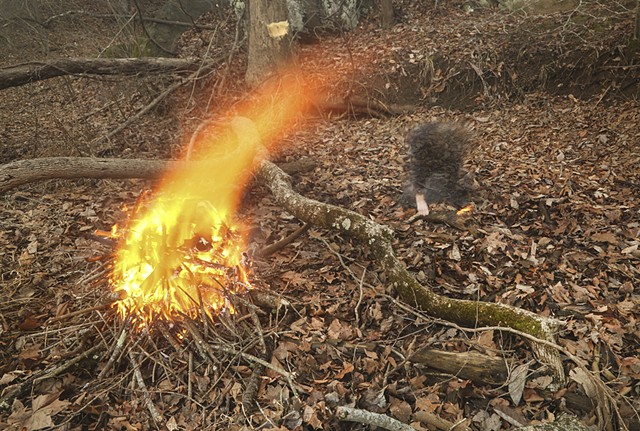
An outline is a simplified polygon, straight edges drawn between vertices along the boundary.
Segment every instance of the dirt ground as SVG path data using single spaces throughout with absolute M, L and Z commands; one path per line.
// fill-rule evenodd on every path
M 640 429 L 640 128 L 638 43 L 631 40 L 635 2 L 582 2 L 574 9 L 542 15 L 512 13 L 496 8 L 465 9 L 462 2 L 396 2 L 397 24 L 381 29 L 374 10 L 353 33 L 320 33 L 318 41 L 298 47 L 299 64 L 310 74 L 331 69 L 335 84 L 325 90 L 335 97 L 371 98 L 409 110 L 382 118 L 328 114 L 307 118 L 273 150 L 277 163 L 310 158 L 316 168 L 293 175 L 294 188 L 305 196 L 361 213 L 394 230 L 394 251 L 420 282 L 442 295 L 514 305 L 564 322 L 557 338 L 569 383 L 556 389 L 521 337 L 495 329 L 468 331 L 403 305 L 378 264 L 361 244 L 315 226 L 279 252 L 253 262 L 254 285 L 282 296 L 287 305 L 273 310 L 240 306 L 242 313 L 221 316 L 204 336 L 209 351 L 165 326 L 161 332 L 130 335 L 122 348 L 117 342 L 124 326 L 109 305 L 114 301 L 108 282 L 113 245 L 96 239 L 95 232 L 123 222 L 142 191 L 154 186 L 149 180 L 57 180 L 23 186 L 0 196 L 0 430 L 43 429 L 55 426 L 75 430 L 217 429 L 338 430 L 372 428 L 338 420 L 334 408 L 345 405 L 388 415 L 419 430 L 432 429 L 424 417 L 431 413 L 453 424 L 463 420 L 473 430 L 500 430 L 552 420 L 565 411 L 577 415 L 586 426 L 601 425 L 588 398 L 594 397 L 568 353 L 587 363 L 611 392 L 623 422 L 612 412 L 609 429 Z M 62 77 L 0 91 L 1 163 L 36 157 L 79 156 L 164 159 L 180 157 L 193 129 L 207 116 L 217 118 L 231 111 L 248 93 L 243 84 L 244 50 L 234 51 L 235 14 L 219 12 L 201 19 L 216 30 L 188 30 L 183 37 L 179 54 L 217 60 L 216 69 L 174 92 L 119 133 L 109 133 L 144 107 L 179 77 Z M 462 120 L 474 130 L 474 147 L 466 164 L 481 186 L 473 200 L 472 229 L 463 230 L 413 217 L 415 210 L 399 204 L 407 177 L 404 136 L 413 125 L 433 119 Z M 40 10 L 40 21 L 75 8 L 95 14 L 58 16 L 45 26 L 28 26 L 6 34 L 0 57 L 2 67 L 34 59 L 92 56 L 129 38 L 113 20 L 93 15 L 112 13 L 95 2 L 77 1 Z M 410 358 L 422 348 L 503 358 L 510 371 L 525 369 L 524 387 L 480 381 L 436 369 Z M 245 194 L 238 218 L 251 228 L 249 249 L 261 249 L 294 231 L 302 224 L 279 207 L 264 187 L 253 182 Z

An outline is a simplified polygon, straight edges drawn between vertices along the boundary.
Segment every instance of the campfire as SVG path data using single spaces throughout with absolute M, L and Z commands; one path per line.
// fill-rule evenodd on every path
M 159 195 L 148 206 L 144 205 L 134 214 L 129 227 L 123 229 L 115 228 L 113 233 L 120 241 L 113 268 L 111 282 L 113 288 L 120 298 L 116 303 L 118 314 L 124 319 L 131 318 L 136 326 L 147 326 L 157 319 L 170 321 L 187 317 L 195 319 L 205 315 L 212 317 L 221 312 L 234 312 L 231 296 L 245 292 L 252 287 L 249 281 L 247 265 L 243 258 L 244 242 L 238 226 L 234 225 L 227 212 L 214 207 L 209 201 L 190 197 Z
M 187 153 L 195 147 L 206 150 L 202 158 L 168 174 L 151 197 L 143 198 L 124 227 L 114 226 L 111 236 L 119 240 L 109 284 L 119 297 L 115 305 L 118 313 L 124 320 L 130 320 L 136 328 L 152 327 L 157 319 L 172 322 L 188 319 L 212 318 L 223 312 L 234 313 L 233 297 L 252 289 L 245 254 L 245 239 L 242 234 L 245 229 L 235 220 L 238 201 L 250 174 L 263 154 L 263 146 L 274 142 L 293 125 L 295 121 L 306 108 L 308 101 L 299 81 L 293 80 L 286 85 L 278 85 L 264 92 L 265 97 L 246 107 L 247 117 L 237 116 L 232 118 L 226 131 L 201 129 L 195 139 L 191 139 Z
M 232 132 L 216 136 L 215 149 L 217 155 L 209 160 L 192 163 L 167 175 L 158 189 L 150 196 L 143 197 L 124 228 L 114 227 L 111 235 L 119 241 L 110 281 L 112 288 L 120 297 L 115 306 L 122 319 L 130 319 L 135 327 L 150 327 L 156 320 L 177 321 L 187 318 L 194 319 L 212 318 L 222 312 L 234 313 L 233 296 L 247 292 L 252 286 L 249 280 L 249 272 L 244 254 L 245 242 L 242 225 L 235 220 L 238 197 L 253 166 L 259 148 L 260 138 L 251 120 L 239 117 L 231 122 Z M 211 140 L 210 134 L 203 133 L 202 140 Z

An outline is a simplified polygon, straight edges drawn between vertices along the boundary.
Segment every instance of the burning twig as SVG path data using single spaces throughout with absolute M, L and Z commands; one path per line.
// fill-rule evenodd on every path
M 407 223 L 411 223 L 418 219 L 423 219 L 428 222 L 443 223 L 460 230 L 467 230 L 471 231 L 476 230 L 472 227 L 466 225 L 470 219 L 470 215 L 472 211 L 472 207 L 468 206 L 456 211 L 450 210 L 436 211 L 432 211 L 427 215 L 416 214 L 408 219 Z
M 234 312 L 229 296 L 238 293 L 243 293 L 251 289 L 244 263 L 242 239 L 238 233 L 238 229 L 231 226 L 225 209 L 218 210 L 210 203 L 195 199 L 161 196 L 156 198 L 152 205 L 144 206 L 145 214 L 133 220 L 126 230 L 114 233 L 122 238 L 116 254 L 111 284 L 122 296 L 117 304 L 119 315 L 132 315 L 135 328 L 151 327 L 153 322 L 159 320 L 172 321 L 186 317 L 206 320 L 225 310 Z

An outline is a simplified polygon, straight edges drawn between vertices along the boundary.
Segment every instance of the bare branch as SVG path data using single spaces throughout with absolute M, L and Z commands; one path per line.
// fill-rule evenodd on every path
M 105 75 L 129 75 L 166 73 L 197 70 L 199 64 L 198 60 L 188 59 L 160 58 L 136 58 L 114 59 L 92 58 L 68 58 L 42 62 L 38 61 L 0 68 L 0 89 L 4 89 L 64 75 L 82 74 Z

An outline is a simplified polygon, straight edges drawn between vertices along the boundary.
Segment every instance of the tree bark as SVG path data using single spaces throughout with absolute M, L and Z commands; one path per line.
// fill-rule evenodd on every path
M 459 353 L 457 352 L 449 352 L 428 348 L 423 348 L 414 353 L 409 359 L 411 362 L 424 364 L 430 368 L 449 373 L 463 379 L 468 379 L 480 384 L 502 385 L 507 382 L 509 375 L 509 371 L 506 360 L 501 357 L 492 357 L 473 351 Z
M 522 309 L 502 304 L 450 298 L 436 294 L 428 287 L 417 282 L 395 255 L 392 245 L 392 231 L 362 215 L 346 209 L 307 198 L 295 192 L 286 173 L 270 161 L 262 160 L 258 165 L 256 176 L 259 182 L 270 189 L 276 204 L 302 221 L 337 232 L 360 242 L 374 257 L 386 275 L 387 282 L 396 289 L 402 301 L 423 311 L 434 317 L 472 328 L 480 326 L 499 327 L 518 331 L 531 345 L 533 352 L 541 362 L 549 366 L 555 375 L 556 387 L 564 383 L 565 377 L 558 349 L 551 344 L 555 338 L 555 331 L 559 322 Z M 168 169 L 190 169 L 190 163 L 225 163 L 223 159 L 203 162 L 188 162 L 124 159 L 62 158 L 23 160 L 0 166 L 0 192 L 4 192 L 18 185 L 33 181 L 52 178 L 157 178 Z M 602 382 L 584 382 L 586 376 L 579 381 L 592 387 L 590 398 L 597 401 L 597 411 L 611 412 L 615 409 L 602 386 Z M 610 413 L 597 415 L 601 421 L 613 417 Z
M 0 193 L 4 193 L 18 186 L 28 183 L 50 179 L 109 178 L 114 179 L 137 178 L 158 178 L 168 169 L 178 166 L 180 162 L 169 162 L 154 160 L 91 158 L 66 157 L 54 157 L 50 158 L 31 159 L 16 161 L 0 166 Z
M 68 157 L 50 157 L 15 161 L 4 165 L 0 165 L 0 195 L 23 184 L 52 179 L 78 179 L 83 178 L 106 179 L 128 179 L 132 178 L 153 179 L 159 178 L 167 172 L 177 169 L 188 169 L 188 167 L 202 162 L 188 162 L 173 160 L 156 160 Z M 283 171 L 292 174 L 313 169 L 316 165 L 313 160 L 304 158 L 293 162 L 279 164 Z
M 270 189 L 277 203 L 290 213 L 304 222 L 334 230 L 360 241 L 373 253 L 387 274 L 389 282 L 395 287 L 403 301 L 436 317 L 470 327 L 485 326 L 505 326 L 547 341 L 553 341 L 557 322 L 524 310 L 502 304 L 448 298 L 439 295 L 418 283 L 396 257 L 391 244 L 392 231 L 355 212 L 304 197 L 293 191 L 287 174 L 272 162 L 263 159 L 257 171 L 257 178 Z M 201 162 L 172 162 L 134 159 L 111 159 L 58 157 L 52 158 L 22 160 L 0 166 L 0 194 L 27 182 L 56 178 L 68 179 L 79 178 L 159 178 L 166 170 L 189 169 L 189 163 L 224 163 L 224 160 Z M 533 343 L 534 353 L 554 371 L 557 380 L 562 383 L 565 377 L 558 352 L 545 346 Z
M 636 40 L 640 40 L 640 0 L 637 0 L 636 11 L 635 19 L 634 30 L 633 38 Z
M 248 0 L 247 5 L 249 21 L 248 32 L 248 63 L 245 78 L 248 85 L 254 87 L 264 81 L 266 77 L 288 65 L 291 55 L 291 46 L 292 42 L 291 31 L 289 27 L 287 7 L 285 0 Z
M 392 0 L 379 0 L 379 7 L 381 20 L 381 24 L 383 28 L 389 28 L 393 26 L 395 21 L 393 6 Z
M 23 85 L 37 81 L 65 75 L 82 74 L 107 75 L 128 75 L 177 72 L 197 69 L 199 64 L 197 60 L 162 58 L 137 58 L 115 59 L 72 58 L 39 62 L 32 62 L 6 67 L 0 69 L 0 90 Z

